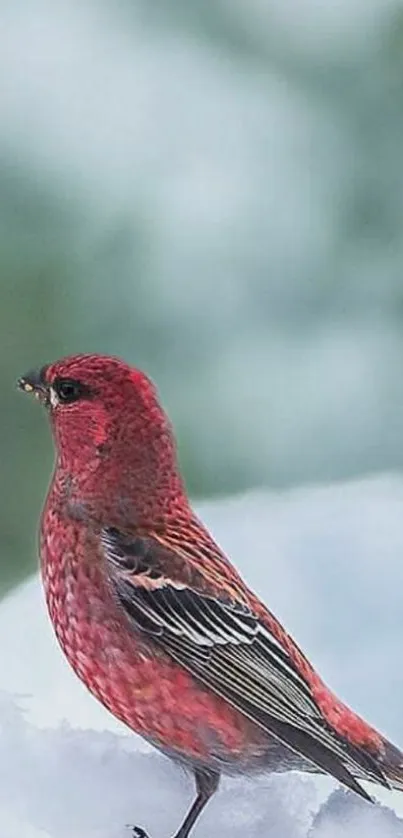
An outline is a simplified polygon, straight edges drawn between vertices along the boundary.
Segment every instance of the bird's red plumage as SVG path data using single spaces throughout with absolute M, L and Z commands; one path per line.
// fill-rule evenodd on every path
M 302 652 L 267 608 L 247 586 L 191 510 L 177 464 L 175 444 L 170 424 L 160 405 L 153 383 L 142 373 L 111 357 L 82 355 L 68 358 L 44 368 L 41 374 L 57 450 L 56 466 L 41 523 L 41 566 L 48 607 L 58 639 L 71 665 L 93 694 L 119 719 L 163 750 L 202 770 L 215 772 L 296 767 L 325 769 L 360 791 L 345 767 L 356 777 L 402 784 L 402 754 L 342 703 L 327 688 Z M 84 395 L 65 404 L 57 390 L 60 381 L 78 382 Z M 215 631 L 212 658 L 199 658 Z M 274 690 L 274 718 L 263 684 Z M 235 633 L 224 642 L 219 634 L 224 628 Z M 167 613 L 161 617 L 161 602 L 166 602 Z M 243 675 L 250 665 L 250 685 Z M 272 682 L 271 666 L 279 669 Z M 168 598 L 178 603 L 177 613 Z
M 49 613 L 59 641 L 71 665 L 93 694 L 117 717 L 138 733 L 162 748 L 189 759 L 207 761 L 209 747 L 214 740 L 215 746 L 230 758 L 254 762 L 267 747 L 267 737 L 229 704 L 209 690 L 203 689 L 187 671 L 178 665 L 146 639 L 134 637 L 124 613 L 118 609 L 106 577 L 95 538 L 89 536 L 83 521 L 75 520 L 68 524 L 60 514 L 57 480 L 55 494 L 51 494 L 44 513 L 41 539 L 42 573 Z

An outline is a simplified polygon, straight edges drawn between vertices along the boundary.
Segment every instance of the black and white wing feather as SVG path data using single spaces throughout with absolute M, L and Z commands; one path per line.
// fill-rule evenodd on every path
M 174 659 L 215 692 L 223 697 L 241 712 L 325 773 L 329 773 L 365 798 L 371 799 L 353 776 L 388 785 L 374 758 L 342 738 L 328 725 L 313 697 L 310 687 L 285 649 L 246 605 L 225 595 L 221 598 L 209 594 L 207 583 L 202 590 L 191 586 L 181 571 L 175 550 L 162 548 L 158 538 L 129 536 L 111 528 L 103 531 L 102 544 L 109 568 L 109 575 L 118 600 L 137 630 L 148 633 Z

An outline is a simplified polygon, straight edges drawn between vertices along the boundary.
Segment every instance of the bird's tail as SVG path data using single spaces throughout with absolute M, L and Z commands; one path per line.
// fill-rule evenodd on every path
M 391 787 L 396 790 L 403 791 L 403 752 L 390 742 L 384 738 L 382 752 L 378 759 L 379 767 L 386 780 Z

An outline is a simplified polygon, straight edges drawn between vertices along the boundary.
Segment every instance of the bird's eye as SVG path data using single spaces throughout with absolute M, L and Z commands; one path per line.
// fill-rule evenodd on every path
M 64 378 L 66 379 L 58 378 L 53 383 L 53 388 L 60 402 L 65 403 L 71 403 L 78 400 L 84 395 L 85 388 L 78 380 Z

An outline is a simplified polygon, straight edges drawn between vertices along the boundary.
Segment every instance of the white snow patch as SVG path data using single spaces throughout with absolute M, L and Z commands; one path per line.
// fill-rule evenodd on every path
M 403 480 L 387 477 L 344 485 L 300 490 L 278 495 L 263 492 L 206 505 L 200 512 L 245 576 L 284 621 L 333 686 L 353 706 L 402 745 L 403 727 L 400 710 L 403 687 L 399 663 L 403 620 L 401 602 L 403 579 Z M 63 659 L 49 625 L 38 580 L 33 578 L 10 596 L 0 607 L 1 662 L 0 690 L 0 838 L 131 838 L 127 823 L 138 823 L 148 830 L 151 838 L 167 838 L 174 833 L 193 796 L 193 784 L 189 777 L 114 720 L 81 686 Z M 402 801 L 399 793 L 382 793 L 383 806 L 372 807 L 328 782 L 295 775 L 247 780 L 226 780 L 195 829 L 195 837 L 226 838 L 357 838 L 403 838 Z

